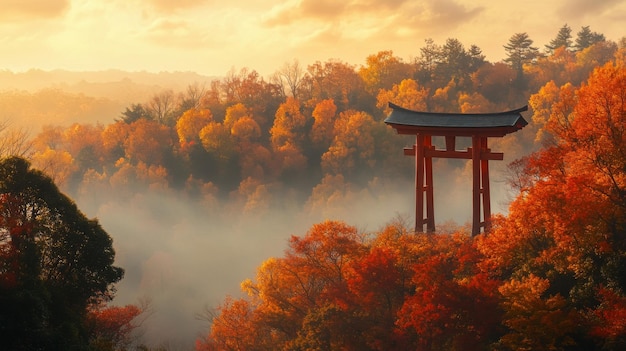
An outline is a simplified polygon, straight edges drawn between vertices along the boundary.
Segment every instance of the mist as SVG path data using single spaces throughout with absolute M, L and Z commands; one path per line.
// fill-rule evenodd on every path
M 229 295 L 236 297 L 242 296 L 239 284 L 246 279 L 254 279 L 257 267 L 269 257 L 282 257 L 291 235 L 303 236 L 312 225 L 328 219 L 339 220 L 356 227 L 363 233 L 374 233 L 393 220 L 403 218 L 410 227 L 414 221 L 414 191 L 413 174 L 409 173 L 391 179 L 372 178 L 365 186 L 359 187 L 333 178 L 332 193 L 314 188 L 310 194 L 304 189 L 302 196 L 295 196 L 293 191 L 279 188 L 270 188 L 271 205 L 251 207 L 232 196 L 208 203 L 205 199 L 192 197 L 173 190 L 157 188 L 140 192 L 98 192 L 94 189 L 85 189 L 73 197 L 79 207 L 90 217 L 96 217 L 113 239 L 116 252 L 116 265 L 125 269 L 125 277 L 118 285 L 114 305 L 137 304 L 139 300 L 150 300 L 150 310 L 139 330 L 139 343 L 154 347 L 166 345 L 170 348 L 191 349 L 195 340 L 208 332 L 209 323 L 197 317 L 205 311 L 214 309 Z M 434 165 L 435 219 L 438 226 L 468 226 L 471 219 L 471 162 L 455 160 L 437 160 Z M 506 212 L 508 188 L 503 181 L 505 164 L 492 162 L 492 212 Z M 412 165 L 413 160 L 408 156 L 403 162 Z

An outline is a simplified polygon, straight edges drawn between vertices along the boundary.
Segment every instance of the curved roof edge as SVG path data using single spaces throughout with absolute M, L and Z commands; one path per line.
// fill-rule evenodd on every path
M 389 102 L 389 107 L 393 109 L 384 122 L 390 125 L 403 134 L 411 134 L 418 131 L 424 132 L 437 130 L 437 133 L 447 130 L 451 133 L 465 130 L 468 131 L 487 133 L 495 132 L 496 135 L 502 135 L 514 132 L 521 129 L 529 123 L 521 116 L 521 112 L 529 110 L 527 105 L 514 110 L 492 113 L 449 113 L 425 112 L 410 110 Z
M 390 108 L 396 110 L 401 110 L 406 112 L 410 112 L 420 114 L 431 115 L 454 116 L 470 116 L 483 115 L 487 116 L 491 115 L 514 114 L 523 112 L 528 110 L 528 105 L 525 105 L 519 108 L 512 110 L 500 112 L 490 113 L 457 113 L 435 112 L 430 112 L 418 111 L 405 108 L 391 102 L 387 103 Z

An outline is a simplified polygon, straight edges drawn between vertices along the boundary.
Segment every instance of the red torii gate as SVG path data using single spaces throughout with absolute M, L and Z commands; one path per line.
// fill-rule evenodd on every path
M 480 233 L 482 227 L 486 233 L 490 228 L 491 213 L 488 160 L 503 160 L 503 153 L 494 153 L 488 148 L 487 137 L 501 137 L 519 130 L 528 124 L 520 113 L 528 109 L 527 105 L 515 110 L 497 113 L 472 113 L 468 114 L 454 113 L 439 113 L 412 111 L 389 102 L 392 111 L 384 122 L 393 127 L 399 134 L 416 135 L 416 142 L 413 147 L 404 149 L 404 155 L 415 156 L 415 195 L 416 199 L 415 220 L 415 232 L 423 232 L 425 224 L 427 232 L 435 232 L 432 161 L 433 157 L 464 159 L 472 159 L 473 181 L 472 195 L 473 201 L 472 234 L 474 236 Z M 472 138 L 472 146 L 464 150 L 456 150 L 456 136 Z M 432 143 L 432 136 L 445 136 L 445 149 L 437 149 Z M 426 213 L 424 216 L 424 195 L 426 199 Z M 482 205 L 482 222 L 481 219 L 481 201 Z

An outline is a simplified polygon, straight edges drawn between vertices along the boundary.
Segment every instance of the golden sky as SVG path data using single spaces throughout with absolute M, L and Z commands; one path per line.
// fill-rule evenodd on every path
M 223 75 L 231 69 L 250 68 L 265 76 L 274 72 L 286 62 L 296 59 L 305 66 L 313 62 L 337 59 L 356 65 L 364 64 L 366 57 L 383 50 L 393 50 L 394 54 L 406 60 L 418 56 L 425 39 L 432 38 L 438 44 L 443 44 L 447 38 L 457 38 L 468 48 L 472 43 L 481 48 L 489 61 L 500 61 L 505 55 L 503 47 L 514 33 L 526 32 L 541 50 L 566 22 L 571 27 L 573 37 L 585 25 L 615 41 L 626 35 L 626 0 L 531 0 L 521 1 L 491 0 L 170 0 L 0 0 L 0 68 L 17 72 L 34 68 L 43 69 L 94 70 L 117 69 L 136 71 L 192 71 L 209 75 Z

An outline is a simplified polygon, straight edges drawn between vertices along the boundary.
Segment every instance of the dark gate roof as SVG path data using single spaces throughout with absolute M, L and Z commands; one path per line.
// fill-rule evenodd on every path
M 529 110 L 527 105 L 514 110 L 496 113 L 445 113 L 423 112 L 410 110 L 391 103 L 388 104 L 392 111 L 384 122 L 395 128 L 399 134 L 410 134 L 423 133 L 433 135 L 473 135 L 478 134 L 486 136 L 500 136 L 517 131 L 521 129 L 529 123 L 521 116 L 521 112 Z

